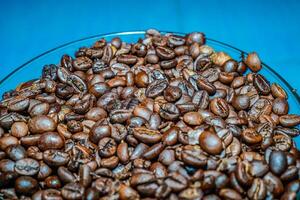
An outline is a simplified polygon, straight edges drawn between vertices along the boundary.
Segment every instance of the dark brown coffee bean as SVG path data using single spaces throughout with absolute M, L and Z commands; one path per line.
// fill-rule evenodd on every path
M 273 96 L 277 98 L 282 98 L 286 99 L 287 98 L 287 94 L 286 93 L 282 87 L 276 83 L 273 83 L 271 86 L 271 91 Z
M 240 110 L 246 110 L 250 105 L 250 98 L 246 95 L 239 95 L 235 97 L 234 98 L 232 104 L 235 109 Z
M 69 183 L 67 184 L 63 187 L 61 193 L 62 191 L 62 193 L 63 198 L 70 200 L 75 200 L 80 199 L 78 200 L 82 199 L 82 198 L 84 194 L 84 188 L 78 183 Z
M 268 81 L 266 80 L 264 76 L 259 74 L 255 74 L 254 77 L 253 84 L 259 93 L 263 95 L 267 95 L 271 92 L 271 88 Z
M 102 138 L 99 142 L 98 147 L 99 147 L 99 151 L 98 151 L 100 156 L 103 157 L 110 157 L 115 154 L 117 149 L 117 145 L 115 141 L 111 138 L 107 137 Z
M 24 122 L 16 122 L 12 124 L 11 128 L 11 132 L 12 136 L 14 136 L 18 138 L 20 138 L 27 135 L 28 133 L 28 127 L 26 123 Z
M 158 161 L 159 161 L 163 164 L 165 165 L 169 165 L 173 163 L 175 160 L 175 154 L 174 150 L 170 150 L 166 149 L 162 151 L 159 156 Z
M 182 157 L 183 162 L 189 165 L 197 167 L 205 166 L 207 163 L 207 157 L 199 148 L 198 150 L 196 146 L 192 146 L 188 145 L 183 148 L 183 149 L 181 157 Z
M 221 140 L 217 135 L 213 133 L 208 131 L 203 131 L 205 132 L 202 132 L 199 138 L 199 143 L 202 149 L 208 153 L 213 155 L 220 154 L 223 149 L 222 145 L 222 141 Z
M 262 140 L 263 139 L 261 135 L 254 130 L 256 129 L 250 128 L 246 128 L 248 129 L 243 130 L 241 136 L 244 142 L 250 145 L 260 143 Z
M 165 184 L 173 190 L 171 191 L 177 192 L 181 191 L 187 187 L 187 181 L 185 177 L 180 174 L 176 172 L 172 173 L 171 173 L 169 177 L 165 179 Z
M 89 138 L 93 143 L 97 144 L 99 141 L 101 139 L 105 137 L 109 137 L 111 134 L 111 127 L 108 125 L 104 125 L 98 124 L 96 123 L 92 128 L 89 134 Z
M 216 92 L 216 88 L 212 83 L 208 83 L 210 82 L 204 80 L 198 79 L 197 81 L 197 85 L 200 90 L 204 90 L 208 92 L 209 95 L 214 95 Z
M 93 63 L 92 60 L 87 57 L 81 56 L 83 57 L 79 57 L 72 61 L 74 62 L 72 63 L 74 68 L 75 69 L 81 71 L 86 71 L 91 68 Z
M 182 90 L 181 92 L 180 88 L 173 86 L 169 86 L 165 89 L 167 90 L 164 90 L 164 97 L 167 101 L 172 102 L 174 102 L 178 100 L 182 95 Z
M 159 131 L 152 130 L 145 128 L 142 127 L 138 128 L 138 127 L 133 129 L 133 133 L 134 137 L 141 141 L 142 142 L 148 144 L 156 143 L 160 141 L 162 137 L 162 136 Z
M 65 183 L 75 182 L 76 178 L 75 177 L 67 168 L 60 166 L 57 171 L 57 173 L 60 179 L 61 180 Z
M 130 160 L 129 159 L 128 144 L 126 143 L 122 143 L 118 145 L 117 151 L 117 155 L 121 163 L 126 163 Z
M 232 189 L 228 188 L 223 188 L 225 189 L 221 189 L 219 193 L 220 197 L 221 197 L 228 200 L 241 200 L 243 199 L 241 195 L 239 193 Z
M 144 158 L 148 160 L 150 160 L 156 158 L 162 151 L 164 147 L 162 143 L 158 143 L 154 145 L 147 149 L 143 155 Z
M 184 122 L 185 122 L 190 125 L 201 125 L 203 120 L 201 116 L 198 112 L 190 112 L 186 113 L 183 117 Z
M 272 151 L 271 155 L 270 153 L 269 164 L 270 169 L 274 174 L 279 175 L 281 174 L 286 170 L 287 166 L 287 159 L 285 153 L 281 151 Z
M 38 146 L 40 150 L 44 151 L 50 149 L 61 149 L 64 145 L 65 142 L 63 137 L 59 134 L 55 132 L 46 132 L 41 135 L 38 142 Z
M 120 55 L 117 59 L 118 62 L 123 63 L 129 65 L 134 65 L 137 61 L 137 57 L 133 55 L 128 55 L 122 54 L 124 55 Z
M 167 88 L 168 84 L 166 80 L 156 80 L 149 84 L 145 92 L 145 95 L 150 98 L 153 98 L 158 96 Z
M 18 194 L 29 195 L 31 195 L 38 190 L 38 182 L 36 180 L 29 176 L 20 176 L 20 177 L 16 179 L 15 185 L 15 189 Z
M 17 161 L 26 157 L 26 151 L 23 146 L 19 145 L 11 145 L 5 149 L 6 155 L 11 159 L 15 161 Z
M 278 178 L 270 172 L 266 174 L 263 179 L 267 187 L 267 188 L 275 197 L 278 196 L 283 193 L 284 189 L 284 187 L 282 183 L 279 178 Z
M 156 180 L 155 176 L 152 173 L 148 172 L 150 173 L 141 173 L 135 174 L 131 177 L 130 182 L 130 184 L 134 187 L 138 185 L 154 182 Z
M 132 188 L 123 184 L 120 187 L 119 194 L 119 198 L 122 200 L 131 200 L 138 199 L 140 198 L 138 192 L 136 191 Z
M 31 133 L 33 133 L 33 134 L 46 132 L 53 131 L 55 130 L 57 125 L 53 119 L 47 116 L 43 115 L 39 116 L 36 116 L 29 120 L 28 126 Z
M 177 60 L 175 59 L 171 59 L 173 60 L 164 60 L 159 63 L 162 69 L 171 69 L 175 67 L 176 67 L 177 63 Z
M 61 166 L 66 164 L 69 160 L 70 159 L 69 154 L 66 153 L 62 151 L 58 150 L 47 150 L 43 152 L 43 159 L 48 165 L 53 166 Z
M 112 156 L 108 158 L 103 158 L 100 163 L 101 166 L 105 168 L 113 169 L 114 168 L 118 165 L 119 161 L 119 158 L 116 156 Z
M 56 89 L 56 93 L 55 91 L 56 96 L 62 99 L 66 100 L 70 98 L 74 93 L 74 89 L 73 87 L 66 84 L 57 84 Z
M 250 71 L 257 72 L 262 68 L 260 59 L 256 52 L 251 52 L 253 53 L 249 53 L 247 56 L 246 61 L 245 59 L 245 64 L 252 70 Z
M 229 113 L 229 109 L 228 105 L 224 99 L 218 98 L 213 99 L 210 103 L 210 108 L 213 113 L 219 116 L 224 118 L 227 117 Z
M 156 53 L 161 59 L 165 60 L 169 60 L 175 57 L 175 53 L 171 48 L 165 47 L 157 47 L 156 49 Z
M 180 113 L 178 108 L 174 104 L 170 103 L 166 103 L 162 105 L 160 109 L 160 115 L 163 119 L 168 120 L 175 120 L 179 117 Z
M 34 175 L 38 173 L 40 168 L 40 164 L 35 160 L 30 158 L 24 158 L 22 159 L 17 161 L 15 165 L 15 170 L 18 174 L 23 175 L 30 176 Z
M 209 97 L 208 93 L 204 90 L 200 91 L 198 91 L 194 93 L 194 95 L 192 99 L 192 102 L 197 105 L 200 109 L 206 109 L 208 107 L 209 103 Z
M 5 136 L 1 138 L 0 139 L 0 148 L 1 150 L 5 150 L 8 147 L 12 145 L 17 145 L 19 142 L 17 138 L 12 136 Z
M 300 116 L 292 114 L 287 114 L 289 115 L 284 115 L 279 118 L 279 121 L 281 125 L 287 127 L 291 127 L 296 126 L 300 124 Z

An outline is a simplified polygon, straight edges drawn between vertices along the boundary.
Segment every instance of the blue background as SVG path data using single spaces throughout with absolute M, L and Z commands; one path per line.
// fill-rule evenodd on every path
M 65 43 L 88 36 L 104 33 L 138 30 L 145 30 L 151 28 L 167 31 L 182 32 L 200 31 L 205 32 L 207 36 L 230 44 L 248 52 L 253 51 L 258 52 L 262 60 L 271 66 L 285 78 L 292 86 L 300 91 L 300 79 L 299 75 L 300 63 L 300 1 L 294 0 L 253 0 L 249 1 L 237 0 L 226 1 L 222 0 L 206 0 L 202 1 L 190 0 L 166 0 L 162 1 L 128 0 L 100 1 L 92 0 L 10 0 L 0 0 L 0 79 L 4 78 L 12 70 L 41 53 Z
M 300 1 L 280 1 L 276 0 L 264 1 L 255 0 L 249 1 L 219 1 L 215 0 L 195 1 L 180 0 L 150 1 L 117 1 L 82 1 L 78 0 L 70 1 L 59 1 L 21 0 L 10 1 L 0 0 L 0 80 L 13 69 L 35 56 L 49 49 L 70 41 L 91 35 L 103 33 L 133 30 L 144 30 L 152 27 L 156 29 L 182 32 L 199 31 L 205 32 L 207 36 L 229 43 L 246 51 L 257 51 L 262 59 L 271 66 L 290 82 L 293 87 L 300 89 L 299 67 L 300 63 L 300 28 L 299 24 L 300 18 Z

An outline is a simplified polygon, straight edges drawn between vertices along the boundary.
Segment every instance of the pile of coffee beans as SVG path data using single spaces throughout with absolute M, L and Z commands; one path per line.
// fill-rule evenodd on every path
M 43 67 L 41 78 L 20 84 L 15 90 L 6 92 L 0 104 L 0 199 L 69 200 L 86 199 L 90 200 L 107 199 L 136 200 L 140 199 L 203 200 L 277 199 L 286 200 L 295 199 L 300 189 L 300 154 L 295 145 L 292 138 L 299 135 L 300 116 L 289 113 L 286 91 L 276 83 L 271 83 L 262 75 L 257 72 L 263 67 L 257 53 L 241 55 L 241 59 L 237 61 L 224 52 L 217 52 L 205 43 L 204 33 L 194 32 L 184 36 L 173 34 L 164 34 L 152 29 L 135 43 L 126 43 L 117 37 L 109 41 L 101 39 L 89 47 L 82 47 L 76 52 L 74 57 L 63 55 L 59 64 L 51 64 Z

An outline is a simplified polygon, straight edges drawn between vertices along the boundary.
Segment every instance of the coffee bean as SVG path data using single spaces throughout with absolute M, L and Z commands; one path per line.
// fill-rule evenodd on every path
M 239 193 L 232 189 L 226 188 L 222 189 L 221 189 L 219 193 L 220 197 L 225 198 L 223 199 L 227 199 L 234 200 L 232 199 L 239 200 L 243 199 L 241 195 Z
M 253 84 L 260 94 L 261 93 L 263 95 L 268 95 L 271 91 L 271 89 L 269 83 L 265 78 L 264 76 L 259 74 L 255 74 L 254 77 Z
M 16 179 L 15 185 L 15 189 L 18 194 L 22 194 L 29 195 L 33 194 L 38 188 L 38 182 L 34 179 L 32 177 L 26 176 L 20 176 L 20 177 Z
M 176 120 L 179 116 L 180 113 L 178 107 L 177 109 L 176 105 L 170 103 L 166 103 L 162 105 L 160 109 L 160 115 L 163 119 L 170 120 Z
M 187 187 L 187 181 L 185 177 L 180 174 L 176 172 L 170 174 L 170 178 L 169 176 L 165 181 L 165 184 L 173 190 L 171 191 L 177 192 L 181 191 Z
M 133 129 L 133 133 L 134 137 L 141 141 L 142 142 L 147 144 L 152 143 L 156 143 L 160 141 L 162 137 L 162 136 L 159 132 L 159 131 L 152 130 L 141 127 L 139 128 L 135 128 Z
M 57 125 L 53 119 L 47 116 L 43 115 L 39 116 L 36 116 L 29 120 L 28 126 L 31 133 L 41 133 L 45 132 L 54 131 L 55 130 Z
M 224 118 L 228 116 L 229 112 L 229 108 L 228 105 L 224 99 L 218 98 L 216 98 L 212 100 L 210 104 L 210 108 L 213 113 L 219 116 Z
M 190 112 L 186 113 L 183 117 L 183 119 L 187 124 L 192 125 L 201 125 L 201 124 L 203 120 L 201 116 L 198 112 Z
M 48 164 L 52 166 L 58 166 L 65 165 L 69 160 L 69 155 L 66 153 L 59 150 L 51 150 L 51 149 L 43 152 L 43 160 Z
M 271 155 L 270 153 L 269 164 L 270 169 L 274 174 L 279 175 L 281 174 L 286 170 L 287 166 L 287 159 L 285 153 L 281 151 L 272 151 Z
M 11 145 L 5 149 L 5 152 L 9 158 L 15 161 L 17 161 L 26 157 L 26 151 L 23 146 L 19 145 Z
M 234 98 L 232 104 L 233 105 L 235 109 L 240 110 L 246 110 L 250 105 L 250 98 L 246 95 L 239 95 L 235 97 Z
M 69 183 L 65 185 L 62 189 L 62 194 L 63 198 L 70 200 L 82 199 L 82 197 L 84 194 L 84 188 L 78 183 Z
M 61 149 L 64 145 L 65 142 L 63 137 L 57 133 L 55 132 L 46 132 L 41 135 L 38 142 L 38 147 L 43 151 L 50 149 Z
M 223 151 L 222 143 L 221 139 L 215 134 L 211 132 L 207 131 L 203 131 L 205 132 L 202 132 L 199 138 L 199 143 L 202 149 L 208 153 L 214 155 L 221 153 L 222 149 Z
M 120 186 L 119 195 L 120 199 L 123 200 L 139 199 L 139 194 L 132 188 L 123 184 Z
M 106 137 L 100 140 L 98 144 L 99 148 L 99 155 L 102 157 L 109 157 L 115 154 L 117 149 L 117 145 L 115 141 L 112 138 Z
M 279 121 L 281 125 L 287 127 L 291 127 L 296 126 L 300 124 L 300 116 L 291 114 L 287 114 L 289 115 L 284 115 L 279 118 Z
M 245 59 L 245 64 L 252 70 L 250 71 L 257 72 L 260 70 L 261 70 L 262 67 L 260 59 L 257 54 L 256 52 L 251 52 L 253 53 L 249 53 L 247 56 L 246 61 Z

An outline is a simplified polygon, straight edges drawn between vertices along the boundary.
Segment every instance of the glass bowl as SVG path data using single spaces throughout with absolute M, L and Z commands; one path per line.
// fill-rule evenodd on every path
M 8 75 L 0 81 L 0 93 L 1 95 L 6 91 L 13 89 L 19 84 L 27 81 L 33 79 L 39 78 L 41 74 L 42 69 L 45 64 L 59 63 L 61 56 L 65 54 L 73 55 L 80 47 L 87 46 L 91 46 L 93 43 L 101 38 L 105 38 L 106 40 L 110 40 L 115 37 L 118 37 L 127 42 L 136 42 L 140 38 L 144 37 L 145 31 L 132 31 L 130 32 L 124 32 L 105 34 L 96 35 L 84 38 L 64 44 L 52 49 L 45 52 L 33 58 L 19 67 L 14 70 Z M 271 83 L 276 82 L 283 87 L 288 95 L 288 100 L 290 107 L 289 113 L 300 114 L 300 97 L 287 81 L 280 75 L 270 67 L 266 64 L 263 63 L 263 69 L 259 73 L 263 74 Z M 239 60 L 242 54 L 246 55 L 246 52 L 228 44 L 215 40 L 216 39 L 207 38 L 206 43 L 211 46 L 217 51 L 223 51 L 229 54 L 233 59 Z M 300 136 L 294 139 L 299 150 L 300 147 Z M 174 33 L 179 35 L 183 35 L 183 33 Z M 162 32 L 163 34 L 168 32 Z

